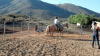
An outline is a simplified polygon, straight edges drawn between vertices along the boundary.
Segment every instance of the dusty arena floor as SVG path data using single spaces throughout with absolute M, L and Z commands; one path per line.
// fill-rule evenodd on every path
M 13 37 L 9 39 L 4 40 L 0 40 L 0 56 L 100 56 L 100 50 L 98 49 L 97 48 L 97 44 L 95 43 L 96 44 L 94 48 L 91 48 L 91 41 L 92 43 L 91 39 L 92 39 L 91 35 L 85 35 L 81 36 L 77 34 L 71 34 L 67 33 L 60 37 L 59 38 L 57 33 L 53 35 L 55 36 L 51 37 L 49 36 L 47 37 L 43 34 L 45 33 L 42 33 L 38 35 L 36 34 L 30 34 L 30 36 L 28 37 L 24 35 L 25 36 L 19 36 Z

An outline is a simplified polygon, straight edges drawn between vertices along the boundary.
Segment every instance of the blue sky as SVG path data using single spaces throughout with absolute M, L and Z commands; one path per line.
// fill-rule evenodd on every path
M 42 0 L 40 1 L 46 2 L 52 4 L 58 4 L 62 3 L 60 4 L 66 3 L 70 3 L 75 5 L 84 7 L 93 11 L 100 13 L 100 0 Z

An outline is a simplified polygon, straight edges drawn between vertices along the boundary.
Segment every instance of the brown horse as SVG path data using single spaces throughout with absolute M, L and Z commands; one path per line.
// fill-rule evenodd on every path
M 60 29 L 58 27 L 58 30 L 56 25 L 48 25 L 46 29 L 46 34 L 47 36 L 49 32 L 51 37 L 52 35 L 53 37 L 53 32 L 56 31 L 57 31 L 60 33 L 60 36 L 63 35 L 63 30 L 62 31 L 58 31 Z M 66 23 L 62 24 L 63 29 L 65 26 L 66 27 L 68 28 L 68 24 Z

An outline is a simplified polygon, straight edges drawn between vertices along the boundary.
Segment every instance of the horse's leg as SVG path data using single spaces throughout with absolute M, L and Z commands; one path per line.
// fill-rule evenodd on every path
M 61 37 L 61 31 L 59 31 L 59 37 Z
M 51 33 L 50 31 L 50 35 L 51 37 Z
M 60 31 L 60 35 L 63 35 L 63 33 L 64 32 Z
M 45 33 L 46 37 L 48 36 L 48 32 Z
M 63 34 L 61 30 L 60 33 L 60 37 L 64 35 Z
M 52 32 L 51 30 L 50 36 L 52 36 Z
M 53 30 L 52 32 L 52 37 L 53 35 Z
M 63 30 L 62 32 L 62 37 L 63 35 Z

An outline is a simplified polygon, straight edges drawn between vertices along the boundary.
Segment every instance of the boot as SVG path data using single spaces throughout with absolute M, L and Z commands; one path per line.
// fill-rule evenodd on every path
M 91 47 L 94 48 L 94 46 Z
M 98 46 L 98 49 L 100 49 L 100 46 Z

